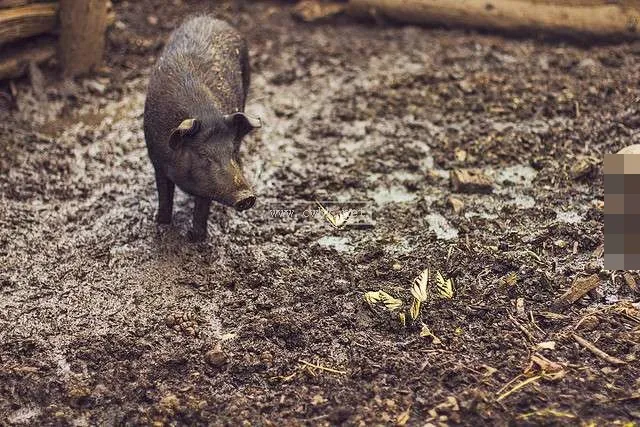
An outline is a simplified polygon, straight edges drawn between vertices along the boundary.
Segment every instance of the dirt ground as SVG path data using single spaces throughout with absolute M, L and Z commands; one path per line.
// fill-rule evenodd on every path
M 287 3 L 229 3 L 149 0 L 113 3 L 118 18 L 109 32 L 106 65 L 97 76 L 71 83 L 59 81 L 54 71 L 0 86 L 0 338 L 0 424 L 57 425 L 169 424 L 348 425 L 392 424 L 423 425 L 631 425 L 640 418 L 640 318 L 635 273 L 603 271 L 603 154 L 640 141 L 640 43 L 586 46 L 535 38 L 516 38 L 465 31 L 353 22 L 345 17 L 307 25 L 293 20 Z M 218 205 L 212 209 L 207 242 L 195 245 L 186 240 L 193 200 L 180 192 L 171 227 L 155 226 L 156 193 L 142 133 L 142 112 L 148 73 L 169 33 L 185 16 L 210 10 L 236 24 L 248 36 L 254 77 L 247 110 L 266 124 L 246 140 L 241 156 L 259 197 L 255 208 L 241 214 Z M 409 302 L 411 281 L 428 266 L 455 280 L 453 299 L 432 298 L 424 304 L 420 320 L 402 325 L 396 315 L 365 303 L 364 292 L 381 290 Z M 478 168 L 495 183 L 492 194 L 454 194 L 465 206 L 458 215 L 449 207 L 451 169 Z M 324 218 L 309 216 L 315 201 L 359 202 L 369 226 L 334 229 Z M 578 277 L 598 274 L 601 286 L 577 302 L 560 307 L 556 301 Z M 576 341 L 575 333 L 615 359 L 598 356 Z M 424 323 L 435 336 L 420 336 Z

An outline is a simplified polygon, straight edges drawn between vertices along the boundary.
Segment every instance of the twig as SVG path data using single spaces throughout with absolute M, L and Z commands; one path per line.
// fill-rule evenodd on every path
M 528 249 L 524 249 L 523 252 L 528 254 L 532 256 L 536 262 L 541 265 L 545 265 L 545 264 L 539 255 L 532 251 Z
M 453 252 L 455 246 L 453 245 L 451 245 L 448 250 L 446 260 L 446 264 L 448 267 L 450 259 Z
M 530 310 L 529 313 L 530 320 L 532 325 L 539 331 L 543 334 L 545 334 L 545 331 L 540 328 L 535 320 L 535 318 L 533 313 L 534 312 Z
M 638 393 L 630 396 L 619 398 L 609 400 L 607 403 L 616 402 L 621 402 L 626 401 L 639 399 L 640 401 L 640 393 Z
M 531 333 L 523 326 L 510 314 L 508 314 L 508 316 L 511 321 L 525 336 L 529 341 L 530 343 L 534 343 L 534 339 Z
M 340 374 L 345 374 L 348 372 L 325 367 L 324 367 L 320 365 L 316 365 L 306 361 L 299 359 L 299 362 L 305 365 L 313 368 L 330 372 Z
M 548 416 L 560 418 L 568 418 L 573 419 L 577 418 L 574 414 L 558 411 L 552 408 L 546 408 L 540 410 L 527 413 L 519 415 L 517 418 L 526 420 L 531 417 L 541 417 Z
M 498 391 L 496 394 L 500 394 L 513 383 L 523 376 L 520 373 L 519 375 L 515 377 L 506 384 L 500 389 Z
M 595 345 L 574 333 L 572 335 L 573 339 L 596 356 L 612 364 L 617 366 L 626 365 L 626 362 L 622 360 L 610 355 L 596 347 Z
M 292 373 L 292 374 L 284 376 L 277 376 L 271 377 L 271 379 L 276 380 L 281 380 L 286 382 L 292 379 L 298 374 L 298 370 L 297 370 Z
M 500 396 L 497 399 L 498 402 L 504 399 L 515 392 L 527 385 L 544 377 L 544 375 L 537 375 L 521 382 L 515 386 L 510 390 L 504 393 Z

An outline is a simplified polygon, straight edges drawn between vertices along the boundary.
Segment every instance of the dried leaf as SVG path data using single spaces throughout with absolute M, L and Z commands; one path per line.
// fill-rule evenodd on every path
M 541 355 L 537 354 L 533 354 L 530 361 L 529 366 L 525 369 L 524 374 L 528 376 L 534 375 L 539 371 L 549 379 L 557 379 L 562 378 L 565 374 L 564 367 L 558 363 L 550 360 Z
M 536 345 L 535 349 L 536 351 L 541 350 L 545 350 L 543 349 L 550 350 L 555 350 L 556 344 L 556 342 L 554 341 L 545 341 L 547 342 L 542 342 Z
M 484 376 L 486 377 L 490 377 L 491 376 L 499 370 L 497 369 L 485 364 L 486 365 L 482 365 L 482 366 L 485 370 Z

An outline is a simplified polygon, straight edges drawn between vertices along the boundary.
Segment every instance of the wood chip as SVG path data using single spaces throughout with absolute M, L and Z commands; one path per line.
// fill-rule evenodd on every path
M 600 283 L 600 279 L 597 274 L 593 274 L 587 277 L 580 277 L 576 278 L 569 289 L 554 302 L 558 306 L 567 306 L 572 304 L 581 299 L 584 295 L 598 287 Z
M 576 325 L 574 330 L 583 330 L 587 331 L 594 330 L 598 326 L 600 322 L 597 316 L 592 314 L 593 315 L 587 315 L 582 318 Z
M 523 319 L 526 318 L 524 299 L 525 298 L 517 298 L 516 301 L 516 312 L 518 316 L 519 317 Z
M 627 285 L 633 292 L 640 293 L 640 288 L 637 283 L 635 279 L 631 273 L 627 271 L 623 273 L 623 277 L 625 282 Z
M 535 351 L 546 350 L 555 350 L 556 346 L 556 342 L 554 341 L 546 341 L 537 344 L 534 349 Z
M 533 371 L 535 366 L 539 367 L 542 372 L 546 374 L 556 374 L 562 372 L 564 369 L 562 365 L 556 362 L 550 360 L 543 356 L 539 354 L 533 354 L 531 357 L 531 365 L 528 369 L 528 371 Z
M 458 215 L 463 211 L 465 205 L 463 201 L 460 199 L 453 196 L 449 196 L 447 200 L 448 205 L 451 206 L 452 209 L 455 214 Z
M 604 254 L 604 244 L 600 245 L 593 251 L 593 256 L 596 258 L 602 258 Z
M 493 184 L 490 178 L 479 172 L 474 171 L 457 169 L 450 172 L 451 183 L 454 191 L 464 193 L 490 193 L 493 188 Z

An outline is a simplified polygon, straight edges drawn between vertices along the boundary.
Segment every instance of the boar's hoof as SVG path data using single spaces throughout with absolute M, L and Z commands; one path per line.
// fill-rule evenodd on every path
M 256 202 L 256 198 L 254 194 L 249 192 L 245 192 L 238 195 L 234 204 L 234 208 L 238 211 L 242 211 L 247 210 L 254 206 L 255 202 Z
M 196 243 L 197 242 L 203 242 L 207 237 L 207 232 L 204 230 L 191 229 L 187 234 L 188 239 L 192 242 Z

